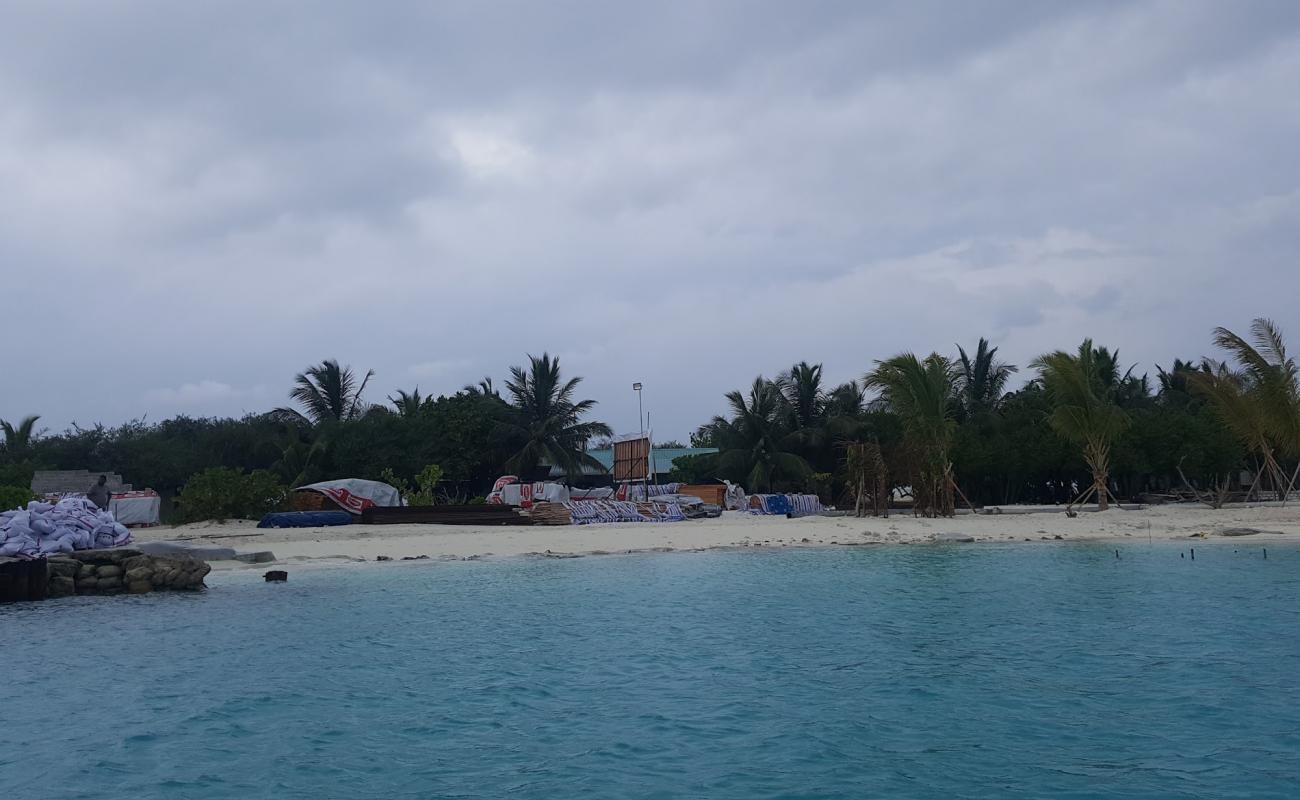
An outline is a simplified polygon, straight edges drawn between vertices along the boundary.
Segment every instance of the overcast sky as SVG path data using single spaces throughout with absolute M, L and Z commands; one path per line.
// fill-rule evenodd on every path
M 642 381 L 657 438 L 679 437 L 724 408 L 722 394 L 801 359 L 824 362 L 828 380 L 845 381 L 900 350 L 954 352 L 988 335 L 1014 363 L 1092 336 L 1143 369 L 1210 352 L 1210 328 L 1272 315 L 1300 345 L 1300 3 L 1280 2 L 576 2 L 35 2 L 6 3 L 0 30 L 0 364 L 0 419 L 42 413 L 44 427 L 187 415 L 236 415 L 283 405 L 294 373 L 326 357 L 376 372 L 369 400 L 400 388 L 446 393 L 545 351 L 557 354 L 617 431 L 637 429 L 633 381 Z

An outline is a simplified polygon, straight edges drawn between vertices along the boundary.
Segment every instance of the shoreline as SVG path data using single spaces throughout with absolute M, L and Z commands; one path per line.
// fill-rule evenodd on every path
M 325 528 L 259 529 L 249 520 L 133 530 L 135 542 L 184 540 L 185 545 L 229 547 L 241 552 L 271 551 L 276 560 L 252 565 L 236 561 L 211 561 L 214 573 L 281 566 L 339 565 L 410 560 L 430 562 L 494 559 L 525 556 L 559 558 L 642 553 L 885 545 L 1091 542 L 1096 541 L 1219 541 L 1251 546 L 1300 542 L 1300 504 L 1293 506 L 1235 506 L 1217 510 L 1195 505 L 1170 505 L 1067 516 L 1058 511 L 1036 510 L 927 519 L 903 515 L 887 517 L 765 517 L 729 512 L 721 518 L 670 523 L 623 523 L 582 526 L 528 526 L 488 527 L 409 524 L 395 525 L 351 525 Z M 1254 528 L 1262 532 L 1240 537 L 1221 536 L 1223 529 Z

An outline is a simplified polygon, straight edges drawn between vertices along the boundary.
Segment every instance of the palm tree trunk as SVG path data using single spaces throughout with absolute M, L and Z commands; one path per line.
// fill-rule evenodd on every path
M 1103 445 L 1094 445 L 1085 446 L 1085 461 L 1093 474 L 1093 487 L 1097 497 L 1099 511 L 1105 511 L 1109 509 L 1108 473 L 1108 449 Z

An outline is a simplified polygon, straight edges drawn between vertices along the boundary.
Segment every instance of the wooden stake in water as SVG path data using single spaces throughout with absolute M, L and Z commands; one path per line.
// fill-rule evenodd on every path
M 1195 552 L 1194 548 L 1190 548 L 1191 556 L 1191 560 L 1195 560 Z
M 1267 550 L 1265 547 L 1263 550 L 1263 556 L 1266 561 L 1267 559 Z

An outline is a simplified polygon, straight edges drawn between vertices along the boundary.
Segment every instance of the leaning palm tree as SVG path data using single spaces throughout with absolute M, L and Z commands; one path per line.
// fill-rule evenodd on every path
M 417 386 L 410 392 L 403 390 L 398 390 L 395 397 L 389 394 L 388 399 L 393 405 L 399 417 L 410 418 L 419 416 L 427 411 L 433 405 L 433 398 L 428 396 L 422 396 Z
M 1294 455 L 1300 451 L 1300 391 L 1297 386 L 1299 374 L 1295 360 L 1287 355 L 1281 332 L 1271 320 L 1261 318 L 1253 321 L 1251 331 L 1253 343 L 1225 328 L 1216 328 L 1214 339 L 1216 345 L 1232 354 L 1240 367 L 1236 372 L 1224 364 L 1207 360 L 1201 371 L 1187 376 L 1192 389 L 1206 398 L 1227 426 L 1260 461 L 1263 467 L 1256 477 L 1256 484 L 1262 474 L 1268 473 L 1280 498 L 1284 501 L 1296 477 L 1287 480 L 1278 462 L 1279 455 Z
M 958 345 L 960 370 L 957 377 L 957 388 L 959 400 L 959 409 L 965 418 L 972 418 L 995 411 L 1002 398 L 1011 375 L 1018 371 L 1018 367 L 995 359 L 999 347 L 990 347 L 988 341 L 980 337 L 973 360 L 962 347 Z
M 743 477 L 746 484 L 755 489 L 764 488 L 771 492 L 776 478 L 801 479 L 813 473 L 806 460 L 784 447 L 788 432 L 784 425 L 785 403 L 779 385 L 760 376 L 754 382 L 747 397 L 739 391 L 729 392 L 726 396 L 732 415 L 730 420 L 718 416 L 707 426 L 717 435 L 720 452 L 718 464 L 723 473 Z
M 865 386 L 879 390 L 881 404 L 896 414 L 902 421 L 907 441 L 919 460 L 917 485 L 913 488 L 917 510 L 927 516 L 955 514 L 954 489 L 950 451 L 955 425 L 952 400 L 957 376 L 952 361 L 934 352 L 923 360 L 910 353 L 903 353 L 877 363 L 876 369 L 866 376 Z
M 359 382 L 350 367 L 341 367 L 336 360 L 329 359 L 309 368 L 295 377 L 295 386 L 289 396 L 300 404 L 302 411 L 291 408 L 278 408 L 272 414 L 288 421 L 318 425 L 330 422 L 339 422 L 357 419 L 365 414 L 370 408 L 362 404 L 362 394 L 375 371 L 369 369 Z
M 0 427 L 3 431 L 5 452 L 14 458 L 18 458 L 26 454 L 30 449 L 35 434 L 34 428 L 41 415 L 31 415 L 22 419 L 16 427 L 7 421 L 0 420 Z
M 1113 442 L 1128 425 L 1129 417 L 1115 403 L 1114 359 L 1104 349 L 1094 348 L 1092 339 L 1084 339 L 1076 355 L 1058 350 L 1040 356 L 1033 364 L 1053 406 L 1049 419 L 1050 426 L 1062 437 L 1081 446 L 1084 459 L 1092 474 L 1092 486 L 1071 504 L 1084 502 L 1095 493 L 1100 511 L 1108 510 L 1110 453 Z
M 512 433 L 523 441 L 522 447 L 506 463 L 511 472 L 522 473 L 534 469 L 544 461 L 562 468 L 570 478 L 576 478 L 584 465 L 600 467 L 600 462 L 585 451 L 586 442 L 599 436 L 612 436 L 612 429 L 603 422 L 582 422 L 582 417 L 592 410 L 597 403 L 591 399 L 574 401 L 574 394 L 582 378 L 562 379 L 559 360 L 545 353 L 540 358 L 529 355 L 530 364 L 527 368 L 519 366 L 511 367 L 511 378 L 505 382 L 515 411 L 507 425 Z
M 270 469 L 281 477 L 291 489 L 321 480 L 331 445 L 328 433 L 320 433 L 308 439 L 304 439 L 301 430 L 294 424 L 285 424 L 284 428 L 274 441 L 266 442 L 266 448 L 273 457 Z

